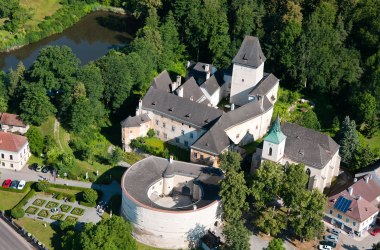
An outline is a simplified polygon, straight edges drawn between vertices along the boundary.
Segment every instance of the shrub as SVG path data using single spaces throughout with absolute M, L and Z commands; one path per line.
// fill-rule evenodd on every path
M 49 186 L 50 185 L 48 181 L 40 181 L 36 184 L 38 185 L 36 186 L 38 191 L 46 192 L 48 190 Z
M 57 202 L 49 201 L 45 207 L 49 209 L 53 208 L 58 207 L 59 204 Z
M 82 201 L 80 201 L 79 204 L 87 207 L 95 207 L 96 205 L 95 201 L 94 203 L 90 203 Z
M 75 223 L 78 219 L 77 217 L 71 216 L 67 216 L 65 220 L 66 221 L 70 221 Z
M 74 195 L 70 195 L 72 196 L 69 196 L 69 202 L 75 202 L 76 200 L 75 196 Z
M 147 133 L 147 135 L 150 139 L 151 138 L 155 136 L 155 132 L 154 129 L 149 129 Z
M 93 189 L 86 189 L 83 193 L 83 198 L 85 202 L 90 203 L 95 203 L 98 198 L 98 196 L 97 192 Z
M 21 207 L 25 205 L 26 205 L 28 200 L 35 195 L 35 190 L 31 189 L 33 190 L 30 190 L 28 194 L 15 206 L 15 207 L 19 206 L 17 207 Z
M 31 204 L 38 206 L 43 206 L 46 202 L 46 200 L 41 199 L 37 199 Z
M 62 200 L 64 197 L 62 193 L 59 193 L 56 197 L 57 200 Z
M 25 213 L 25 211 L 20 207 L 16 207 L 12 209 L 11 212 L 11 216 L 16 219 L 18 219 L 24 217 Z
M 75 207 L 71 212 L 71 214 L 78 215 L 79 216 L 83 215 L 85 210 L 81 208 Z
M 38 217 L 39 216 L 46 218 L 49 216 L 49 211 L 44 209 L 43 209 L 38 213 Z
M 76 220 L 72 219 L 69 219 L 65 218 L 67 219 L 63 221 L 60 224 L 60 228 L 62 231 L 66 231 L 67 229 L 67 231 L 73 229 L 76 223 Z
M 50 217 L 50 218 L 54 220 L 62 220 L 64 216 L 64 214 L 55 214 Z
M 33 206 L 29 206 L 26 210 L 25 212 L 28 214 L 34 215 L 35 214 L 36 214 L 39 208 Z
M 60 208 L 62 212 L 66 212 L 66 213 L 70 211 L 72 207 L 72 206 L 64 204 L 63 203 L 60 207 Z

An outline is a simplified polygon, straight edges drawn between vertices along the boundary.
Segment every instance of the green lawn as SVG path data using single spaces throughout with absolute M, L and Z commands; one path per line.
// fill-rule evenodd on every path
M 157 150 L 161 152 L 164 151 L 165 147 L 164 146 L 164 142 L 159 139 L 155 137 L 150 137 L 152 138 L 147 137 L 145 140 L 146 145 L 148 145 L 152 147 L 157 148 Z
M 54 127 L 55 117 L 53 116 L 49 116 L 49 118 L 37 128 L 41 129 L 40 130 L 43 136 L 50 135 L 54 136 Z
M 30 9 L 32 10 L 33 14 L 31 20 L 28 20 L 25 26 L 28 27 L 36 26 L 39 23 L 47 16 L 51 16 L 52 15 L 61 7 L 60 0 L 20 0 L 20 5 L 25 8 Z
M 16 221 L 19 225 L 23 227 L 29 232 L 33 235 L 49 249 L 59 249 L 59 246 L 55 246 L 60 243 L 60 239 L 57 237 L 57 233 L 56 232 L 53 228 L 51 224 L 47 223 L 46 222 L 46 227 L 44 226 L 44 222 L 43 222 L 39 220 L 34 220 L 26 217 L 19 219 Z M 54 242 L 55 244 L 53 248 L 53 246 Z
M 164 250 L 166 249 L 151 247 L 152 246 L 148 246 L 136 241 L 137 246 L 137 250 Z
M 22 198 L 27 194 L 25 193 L 17 193 L 5 191 L 0 191 L 0 210 L 7 210 L 11 209 L 20 202 Z
M 376 132 L 374 136 L 371 138 L 370 139 L 366 138 L 364 139 L 369 145 L 372 149 L 375 149 L 380 150 L 380 131 Z

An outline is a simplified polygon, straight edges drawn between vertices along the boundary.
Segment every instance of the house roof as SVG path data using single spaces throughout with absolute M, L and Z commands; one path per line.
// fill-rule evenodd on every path
M 169 73 L 165 70 L 153 79 L 151 86 L 152 86 L 157 89 L 166 92 L 171 92 L 171 87 L 172 81 L 170 78 Z
M 201 87 L 207 91 L 209 95 L 213 95 L 220 87 L 220 86 L 215 76 L 216 75 L 213 75 L 207 79 L 201 86 Z
M 143 115 L 138 115 L 133 117 L 131 116 L 127 117 L 124 121 L 121 122 L 122 127 L 138 127 L 142 124 L 150 121 L 151 120 L 149 116 L 146 114 L 141 114 Z
M 197 102 L 205 98 L 205 97 L 202 91 L 196 82 L 194 78 L 195 77 L 191 77 L 183 84 L 178 88 L 177 88 L 175 92 L 178 96 L 179 88 L 183 88 L 183 98 L 190 99 L 194 99 L 192 100 Z
M 8 151 L 13 152 L 18 152 L 24 145 L 28 143 L 27 138 L 23 136 L 5 132 L 1 132 L 0 130 L 0 150 Z
M 27 127 L 27 125 L 23 122 L 19 116 L 15 114 L 5 113 L 0 113 L 0 123 L 1 125 L 5 125 L 21 127 Z
M 214 126 L 195 142 L 191 147 L 218 155 L 225 149 L 229 146 L 231 142 L 228 136 L 225 131 L 228 129 L 262 114 L 268 111 L 273 106 L 266 96 L 264 96 L 263 107 L 261 107 L 260 101 L 252 102 L 246 104 L 238 108 L 227 113 L 224 113 L 220 119 L 216 122 Z
M 186 78 L 188 79 L 192 77 L 194 77 L 198 85 L 201 85 L 206 79 L 207 73 L 210 73 L 210 75 L 213 75 L 217 70 L 214 65 L 206 63 L 190 61 L 190 64 L 188 68 L 187 69 L 187 73 Z M 206 64 L 210 65 L 209 66 L 209 70 L 207 72 L 205 69 Z
M 246 36 L 244 39 L 238 52 L 234 58 L 232 62 L 235 63 L 239 64 L 256 68 L 260 66 L 261 64 L 265 62 L 266 58 L 263 53 L 260 44 L 259 39 L 256 37 L 250 36 Z
M 283 132 L 286 137 L 285 151 L 284 152 L 285 156 L 297 162 L 302 163 L 306 165 L 311 166 L 318 168 L 323 168 L 327 163 L 335 154 L 339 149 L 339 145 L 329 136 L 321 132 L 306 128 L 296 124 L 284 122 L 281 127 Z
M 219 190 L 219 181 L 224 177 L 220 170 L 202 165 L 173 160 L 172 162 L 166 159 L 154 156 L 150 156 L 132 165 L 125 173 L 122 180 L 122 188 L 132 197 L 139 202 L 147 206 L 164 210 L 172 211 L 175 210 L 193 210 L 193 204 L 186 207 L 176 208 L 163 207 L 158 205 L 151 201 L 147 194 L 147 190 L 151 185 L 160 180 L 163 176 L 167 177 L 171 177 L 175 175 L 193 177 L 197 184 L 201 186 L 202 192 L 201 200 L 196 203 L 197 207 L 200 208 L 208 205 L 215 201 L 220 199 L 218 194 Z
M 157 90 L 154 88 L 150 87 L 148 91 L 142 100 L 142 104 L 144 109 L 158 112 L 164 115 L 175 119 L 180 122 L 191 125 L 198 128 L 207 127 L 214 123 L 224 112 L 218 109 L 213 108 L 172 94 Z
M 272 125 L 272 127 L 270 131 L 266 137 L 265 135 L 264 141 L 266 141 L 276 144 L 282 143 L 281 142 L 286 139 L 286 136 L 282 133 L 281 128 L 279 116 L 278 115 Z
M 348 216 L 360 222 L 364 221 L 370 217 L 379 210 L 378 207 L 378 203 L 376 199 L 380 194 L 380 185 L 373 179 L 369 175 L 360 179 L 349 188 L 352 188 L 352 195 L 350 195 L 348 188 L 344 189 L 340 192 L 333 195 L 329 197 L 328 204 L 329 208 L 335 208 L 346 214 Z M 342 199 L 344 199 L 349 202 L 347 202 L 347 206 L 343 209 L 336 204 Z M 366 182 L 366 178 L 368 178 L 368 182 Z
M 279 79 L 271 73 L 264 73 L 264 75 L 262 79 L 260 81 L 252 90 L 249 94 L 249 96 L 264 95 L 266 95 L 279 81 Z

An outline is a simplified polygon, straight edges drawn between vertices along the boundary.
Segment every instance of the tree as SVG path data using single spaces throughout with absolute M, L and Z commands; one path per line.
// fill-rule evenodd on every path
M 45 155 L 51 150 L 57 147 L 57 144 L 53 136 L 51 135 L 46 135 L 43 140 L 43 152 Z
M 317 116 L 315 112 L 313 110 L 309 110 L 306 112 L 302 113 L 302 115 L 299 120 L 299 124 L 304 127 L 316 130 L 320 130 L 321 127 Z
M 72 104 L 70 112 L 70 119 L 69 123 L 71 130 L 77 133 L 79 133 L 90 127 L 94 122 L 94 108 L 92 104 L 88 98 L 84 96 L 79 96 L 81 97 L 76 98 Z
M 73 220 L 63 220 L 65 221 L 61 221 L 60 224 L 60 230 L 62 231 L 66 231 L 73 230 L 75 226 L 76 222 Z
M 369 123 L 370 123 L 372 118 L 376 117 L 377 109 L 376 100 L 374 96 L 372 96 L 369 92 L 365 92 L 363 93 L 359 93 L 352 95 L 352 111 L 356 118 L 359 123 L 359 124 L 364 123 L 368 124 Z
M 37 82 L 41 83 L 44 88 L 54 94 L 57 90 L 66 91 L 71 88 L 70 87 L 73 82 L 73 78 L 77 72 L 79 67 L 80 61 L 68 46 L 48 46 L 48 47 L 41 49 L 37 58 L 30 70 L 30 74 L 31 80 Z
M 255 224 L 260 230 L 269 235 L 276 236 L 277 234 L 281 232 L 281 230 L 285 229 L 287 225 L 287 221 L 286 214 L 280 210 L 276 210 L 274 206 L 273 208 L 269 208 L 261 213 L 257 218 L 255 222 Z
M 265 249 L 268 250 L 284 250 L 286 249 L 283 244 L 283 240 L 278 238 L 273 238 L 269 243 L 267 248 Z
M 98 196 L 97 192 L 93 189 L 86 189 L 83 193 L 83 197 L 85 201 L 85 202 L 90 203 L 95 203 L 98 198 Z
M 46 192 L 48 189 L 50 185 L 48 181 L 42 180 L 44 181 L 39 181 L 37 184 L 37 188 L 39 191 Z
M 375 242 L 372 246 L 372 250 L 380 250 L 380 242 L 376 243 Z
M 356 130 L 356 124 L 354 120 L 350 120 L 350 119 L 347 115 L 342 123 L 342 127 L 339 133 L 340 154 L 343 163 L 344 163 L 348 166 L 352 165 L 354 161 L 355 153 L 359 147 L 360 143 L 358 134 Z
M 90 226 L 85 229 L 80 235 L 79 243 L 74 249 L 92 250 L 109 249 L 118 249 L 133 250 L 137 248 L 136 243 L 132 236 L 132 228 L 131 224 L 126 221 L 122 218 L 117 216 L 112 216 L 112 218 L 106 219 L 101 221 L 95 225 Z
M 32 83 L 27 86 L 22 100 L 20 104 L 21 115 L 20 115 L 24 122 L 38 126 L 42 124 L 48 117 L 56 112 L 55 107 L 51 103 L 48 96 L 46 94 L 46 90 L 39 84 Z
M 246 198 L 248 191 L 244 177 L 244 173 L 242 172 L 239 173 L 232 170 L 228 174 L 221 182 L 219 195 L 221 196 L 223 207 L 223 218 L 228 222 L 232 222 L 241 220 L 242 213 L 249 207 L 246 201 Z
M 224 226 L 223 233 L 225 236 L 226 241 L 226 245 L 227 245 L 225 249 L 243 250 L 247 250 L 250 249 L 249 239 L 250 233 L 244 224 L 244 220 L 240 219 L 236 221 L 232 221 L 228 223 Z
M 250 189 L 255 200 L 255 206 L 259 208 L 263 208 L 269 203 L 275 201 L 280 195 L 283 182 L 284 178 L 284 171 L 282 165 L 267 161 L 264 161 L 260 167 L 254 174 L 252 182 L 252 185 Z
M 363 141 L 354 153 L 354 157 L 353 164 L 349 166 L 350 168 L 351 169 L 356 171 L 364 168 L 374 163 L 377 159 L 379 155 L 379 154 L 378 150 L 373 150 L 373 149 L 369 147 L 369 145 L 364 142 Z
M 324 211 L 326 206 L 327 200 L 325 196 L 317 190 L 313 190 L 312 192 L 307 190 L 303 194 L 300 203 L 295 207 L 291 210 L 289 218 L 291 226 L 297 236 L 302 240 L 310 240 L 315 238 L 319 238 L 323 235 L 324 229 L 324 225 L 322 221 Z
M 30 150 L 34 155 L 39 156 L 42 154 L 44 147 L 44 142 L 41 131 L 36 127 L 35 126 L 31 126 L 27 132 L 26 135 L 28 139 Z
M 123 153 L 122 149 L 121 149 L 118 147 L 116 147 L 113 151 L 111 155 L 109 160 L 111 165 L 115 165 L 120 161 L 122 160 Z
M 219 168 L 228 173 L 228 172 L 232 171 L 239 172 L 241 169 L 240 162 L 241 164 L 242 159 L 240 154 L 236 152 L 231 151 L 227 151 L 227 152 L 222 154 L 220 157 L 220 163 Z
M 18 219 L 24 217 L 25 213 L 25 212 L 22 208 L 22 207 L 17 206 L 11 210 L 11 216 L 16 219 Z
M 14 95 L 16 90 L 24 79 L 25 69 L 25 67 L 21 60 L 18 64 L 16 71 L 15 71 L 11 68 L 8 74 L 8 83 L 9 81 L 8 88 L 8 92 L 9 96 L 14 97 Z
M 8 105 L 6 99 L 2 96 L 0 96 L 0 112 L 6 112 L 8 108 Z
M 283 184 L 281 191 L 281 196 L 284 202 L 285 206 L 291 208 L 296 207 L 302 197 L 302 193 L 305 192 L 309 178 L 305 171 L 305 166 L 302 164 L 294 165 L 296 164 L 290 164 L 285 167 L 285 174 Z

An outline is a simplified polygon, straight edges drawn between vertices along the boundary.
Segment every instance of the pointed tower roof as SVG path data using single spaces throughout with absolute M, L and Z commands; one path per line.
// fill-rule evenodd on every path
M 275 120 L 272 125 L 271 129 L 269 133 L 264 139 L 264 141 L 266 141 L 276 144 L 282 143 L 281 142 L 286 139 L 286 136 L 282 133 L 281 128 L 279 115 L 278 114 Z

